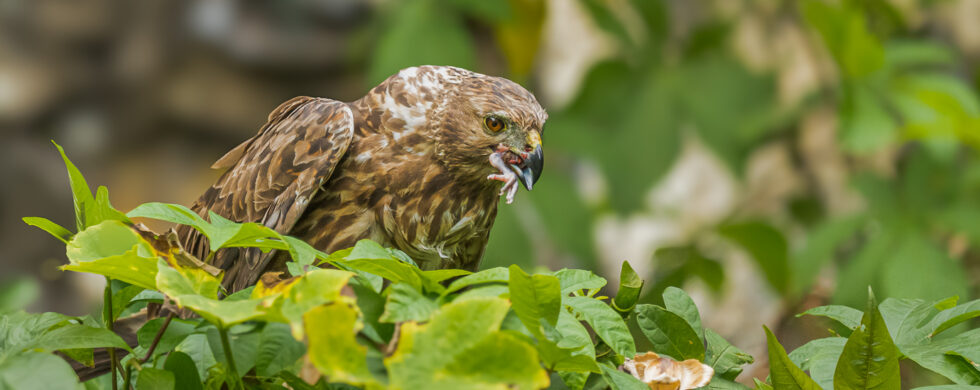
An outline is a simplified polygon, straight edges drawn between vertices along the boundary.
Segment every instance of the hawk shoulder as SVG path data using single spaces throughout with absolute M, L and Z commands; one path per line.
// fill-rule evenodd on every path
M 230 151 L 214 164 L 213 168 L 229 168 L 218 181 L 194 204 L 193 209 L 205 217 L 209 210 L 237 222 L 258 222 L 282 234 L 288 234 L 307 207 L 311 198 L 332 174 L 349 147 L 353 136 L 353 113 L 346 103 L 323 98 L 297 97 L 282 104 L 270 114 L 267 122 L 256 135 Z M 224 286 L 230 291 L 236 291 L 253 283 L 273 255 L 251 248 L 221 250 L 215 256 L 212 264 L 226 270 Z M 184 247 L 203 260 L 208 254 L 207 238 L 195 231 L 185 234 Z

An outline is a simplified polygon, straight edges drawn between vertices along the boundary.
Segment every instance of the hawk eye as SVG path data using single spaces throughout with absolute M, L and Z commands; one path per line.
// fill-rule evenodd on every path
M 485 117 L 485 124 L 490 131 L 497 132 L 501 131 L 504 127 L 504 123 L 502 119 L 496 116 L 491 116 Z

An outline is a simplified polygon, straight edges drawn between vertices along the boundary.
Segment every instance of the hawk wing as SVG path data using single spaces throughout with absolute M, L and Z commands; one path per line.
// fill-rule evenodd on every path
M 211 211 L 237 222 L 257 222 L 286 235 L 304 212 L 311 198 L 331 175 L 350 145 L 353 134 L 353 114 L 345 103 L 323 98 L 297 97 L 286 102 L 275 109 L 257 135 L 233 149 L 215 163 L 212 168 L 230 168 L 193 206 L 194 210 L 204 217 Z M 254 283 L 260 276 L 275 251 L 264 253 L 255 248 L 230 248 L 217 251 L 211 264 L 226 271 L 223 285 L 230 294 Z M 179 231 L 185 249 L 203 260 L 210 254 L 207 238 L 195 230 L 183 225 Z

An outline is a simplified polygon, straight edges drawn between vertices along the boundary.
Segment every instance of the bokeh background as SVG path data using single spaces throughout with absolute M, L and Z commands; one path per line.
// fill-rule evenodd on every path
M 521 264 L 525 269 L 575 267 L 591 269 L 614 282 L 625 259 L 647 280 L 644 301 L 657 303 L 664 286 L 682 286 L 696 297 L 706 324 L 757 357 L 757 364 L 739 379 L 766 375 L 763 323 L 773 328 L 789 350 L 828 331 L 829 323 L 794 315 L 812 306 L 833 303 L 863 308 L 869 284 L 879 297 L 976 298 L 980 276 L 980 0 L 951 0 L 373 0 L 0 0 L 0 291 L 23 296 L 33 310 L 86 314 L 102 296 L 101 279 L 57 270 L 65 260 L 62 246 L 45 233 L 22 224 L 22 216 L 43 216 L 69 227 L 73 217 L 65 170 L 50 140 L 61 143 L 92 184 L 108 185 L 114 206 L 125 211 L 146 200 L 189 204 L 220 174 L 207 167 L 227 150 L 254 134 L 274 107 L 293 96 L 310 95 L 352 101 L 399 68 L 425 64 L 454 65 L 515 80 L 533 91 L 551 115 L 544 134 L 547 170 L 534 192 L 521 192 L 514 205 L 502 205 L 482 266 Z M 935 378 L 914 366 L 902 366 L 905 386 L 934 383 Z

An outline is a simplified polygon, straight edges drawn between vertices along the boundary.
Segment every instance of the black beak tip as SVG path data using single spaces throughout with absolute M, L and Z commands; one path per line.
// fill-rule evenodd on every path
M 543 151 L 540 145 L 534 150 L 524 162 L 524 168 L 522 169 L 521 182 L 526 189 L 530 191 L 541 176 L 543 169 Z

